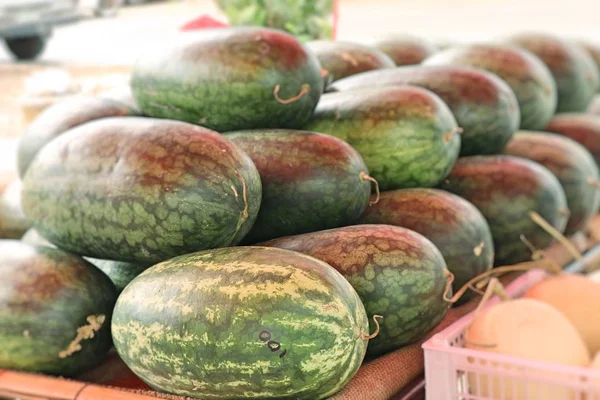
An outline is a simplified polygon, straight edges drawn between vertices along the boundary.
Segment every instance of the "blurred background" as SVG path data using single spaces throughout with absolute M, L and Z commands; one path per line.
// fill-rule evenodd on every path
M 24 96 L 32 97 L 33 92 L 59 90 L 58 86 L 67 84 L 67 77 L 59 75 L 47 75 L 45 79 L 31 80 L 32 73 L 60 67 L 71 76 L 84 77 L 105 76 L 102 86 L 110 86 L 123 77 L 141 50 L 169 40 L 187 23 L 203 15 L 222 21 L 228 20 L 214 0 L 0 0 L 0 38 L 9 38 L 0 49 L 0 137 L 16 137 L 22 131 L 20 103 Z M 599 0 L 338 0 L 337 39 L 368 43 L 389 34 L 410 34 L 442 44 L 482 41 L 518 31 L 542 31 L 600 43 L 600 25 L 598 21 Z M 27 32 L 10 32 L 11 25 L 26 25 L 30 28 Z M 13 37 L 25 34 L 32 36 L 27 42 Z M 320 0 L 296 0 L 301 4 L 319 3 Z M 253 3 L 249 0 L 236 0 L 235 5 Z

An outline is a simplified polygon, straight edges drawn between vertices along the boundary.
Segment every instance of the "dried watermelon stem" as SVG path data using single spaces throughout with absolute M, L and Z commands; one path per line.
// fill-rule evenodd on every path
M 383 319 L 383 316 L 379 315 L 374 315 L 373 318 L 374 324 L 375 322 L 376 327 L 375 331 L 371 334 L 370 335 L 362 332 L 358 332 L 360 333 L 359 338 L 365 340 L 369 340 L 374 338 L 379 335 L 380 329 L 380 325 L 378 319 Z
M 529 213 L 530 218 L 545 231 L 552 236 L 565 247 L 570 254 L 577 260 L 582 260 L 583 258 L 582 254 L 579 251 L 565 236 L 534 210 Z
M 493 277 L 491 280 L 509 272 L 527 271 L 534 269 L 543 269 L 553 273 L 561 273 L 562 269 L 553 260 L 545 259 L 544 260 L 532 261 L 514 265 L 497 267 L 476 276 L 463 285 L 450 299 L 445 294 L 444 300 L 453 304 L 460 300 L 467 290 L 472 289 L 479 282 L 489 277 Z
M 452 289 L 452 285 L 455 279 L 455 277 L 447 268 L 445 269 L 444 270 L 444 276 L 445 276 L 447 280 L 445 289 L 443 295 L 444 300 L 449 302 L 452 298 L 448 296 L 450 295 Z
M 279 92 L 281 88 L 282 87 L 278 84 L 277 84 L 274 89 L 273 94 L 277 102 L 281 104 L 289 104 L 297 101 L 303 97 L 304 95 L 308 93 L 310 89 L 310 85 L 308 84 L 303 84 L 300 91 L 297 95 L 292 97 L 288 99 L 283 99 L 279 97 Z
M 363 171 L 361 171 L 359 175 L 360 179 L 364 181 L 365 180 L 372 181 L 375 185 L 376 197 L 374 201 L 370 202 L 369 203 L 370 206 L 378 203 L 380 198 L 380 192 L 379 185 L 376 179 L 372 177 Z

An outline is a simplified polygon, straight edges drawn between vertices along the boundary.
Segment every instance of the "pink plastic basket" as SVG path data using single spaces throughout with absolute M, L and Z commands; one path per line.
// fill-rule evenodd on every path
M 473 316 L 471 312 L 423 344 L 425 363 L 426 397 L 429 400 L 600 400 L 600 371 L 583 368 L 533 361 L 464 348 L 464 333 Z M 519 297 L 532 285 L 546 276 L 543 270 L 532 270 L 512 282 L 505 290 L 512 297 Z M 496 304 L 500 299 L 493 297 L 486 307 Z

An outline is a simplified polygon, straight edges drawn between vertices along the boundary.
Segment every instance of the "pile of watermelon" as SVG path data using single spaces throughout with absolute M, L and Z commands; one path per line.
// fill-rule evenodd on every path
M 255 26 L 182 33 L 178 41 L 141 55 L 131 74 L 130 91 L 120 96 L 77 97 L 55 105 L 43 112 L 21 137 L 18 153 L 19 180 L 0 199 L 0 217 L 4 240 L 0 241 L 0 367 L 72 377 L 99 364 L 113 346 L 132 371 L 155 390 L 205 399 L 252 398 L 323 399 L 341 390 L 365 361 L 421 340 L 439 324 L 453 304 L 452 293 L 493 267 L 528 261 L 555 239 L 532 215 L 566 236 L 583 231 L 600 207 L 600 116 L 593 115 L 593 97 L 600 88 L 600 49 L 548 35 L 516 35 L 497 42 L 440 48 L 414 38 L 396 37 L 369 45 L 341 42 L 302 43 L 287 33 Z

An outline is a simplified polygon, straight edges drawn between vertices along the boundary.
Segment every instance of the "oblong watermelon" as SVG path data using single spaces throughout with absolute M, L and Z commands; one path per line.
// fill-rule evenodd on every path
M 382 191 L 406 187 L 430 187 L 436 185 L 447 176 L 459 153 L 461 140 L 459 134 L 460 130 L 452 113 L 448 107 L 437 95 L 425 89 L 409 86 L 373 89 L 364 89 L 348 92 L 331 93 L 323 95 L 312 119 L 305 127 L 306 129 L 336 136 L 346 141 L 360 153 L 371 174 L 378 182 Z
M 518 46 L 536 55 L 547 65 L 553 76 L 557 86 L 558 100 L 556 113 L 570 112 L 581 112 L 585 111 L 600 85 L 600 76 L 593 59 L 579 44 L 549 34 L 533 33 L 523 33 L 510 36 L 505 40 L 509 43 Z
M 552 243 L 553 237 L 536 224 L 530 217 L 530 212 L 536 212 L 560 232 L 564 232 L 567 223 L 569 212 L 564 191 L 556 177 L 546 168 L 535 162 L 519 157 L 499 155 L 497 156 L 472 156 L 459 159 L 448 177 L 442 184 L 441 188 L 461 196 L 476 206 L 488 221 L 494 242 L 496 265 L 513 264 L 530 260 L 532 255 L 531 250 L 526 244 L 523 238 L 540 251 Z
M 252 130 L 227 133 L 225 136 L 250 156 L 260 174 L 263 191 L 261 205 L 256 221 L 243 242 L 249 244 L 278 237 L 315 231 L 347 225 L 354 223 L 362 213 L 368 204 L 371 191 L 371 182 L 366 179 L 368 170 L 359 154 L 350 145 L 336 137 L 312 132 L 285 130 Z
M 334 267 L 347 279 L 357 292 L 363 303 L 369 316 L 384 315 L 378 336 L 369 341 L 367 352 L 369 356 L 377 356 L 413 342 L 423 337 L 435 327 L 446 314 L 451 305 L 444 297 L 449 277 L 443 257 L 433 243 L 418 233 L 403 228 L 386 225 L 356 225 L 276 239 L 262 245 L 297 251 L 319 259 Z
M 527 158 L 544 166 L 557 177 L 565 192 L 570 215 L 564 234 L 571 235 L 585 228 L 598 211 L 600 206 L 600 189 L 597 185 L 600 181 L 600 172 L 591 154 L 580 144 L 566 137 L 551 133 L 531 131 L 523 131 L 517 133 L 505 148 L 505 154 Z
M 547 124 L 554 114 L 557 106 L 557 90 L 555 81 L 548 67 L 537 57 L 531 53 L 518 47 L 498 44 L 471 44 L 464 46 L 453 47 L 436 54 L 424 61 L 424 65 L 463 65 L 481 68 L 495 74 L 504 80 L 514 92 L 518 100 L 521 117 L 520 129 L 542 129 Z
M 137 114 L 135 110 L 122 103 L 106 98 L 86 96 L 77 96 L 57 103 L 47 108 L 32 122 L 19 140 L 17 152 L 18 173 L 22 179 L 30 164 L 40 150 L 53 139 L 72 128 L 94 120 L 111 117 L 128 116 L 133 116 Z
M 41 235 L 59 247 L 82 255 L 96 258 L 151 263 L 196 250 L 226 246 L 239 243 L 252 226 L 260 207 L 261 191 L 260 175 L 246 154 L 218 133 L 184 122 L 135 117 L 100 119 L 78 127 L 60 136 L 43 148 L 31 165 L 24 179 L 22 198 L 23 209 Z
M 437 47 L 432 43 L 422 38 L 405 34 L 390 36 L 375 42 L 373 46 L 384 52 L 394 61 L 397 66 L 412 65 L 419 64 L 428 57 L 437 51 Z
M 378 69 L 395 67 L 395 62 L 385 54 L 376 48 L 357 43 L 340 41 L 315 40 L 307 43 L 307 47 L 317 56 L 321 66 L 325 71 L 332 81 L 340 79 L 362 72 Z
M 458 124 L 462 129 L 460 155 L 499 154 L 519 127 L 520 115 L 518 102 L 511 88 L 502 80 L 489 72 L 471 67 L 446 65 L 448 66 L 409 66 L 358 74 L 336 82 L 331 86 L 330 91 L 344 91 L 363 88 L 411 85 L 422 87 L 435 93 L 447 104 L 453 113 Z
M 323 90 L 323 83 L 320 66 L 316 56 L 309 51 L 293 36 L 278 30 L 260 27 L 233 27 L 182 33 L 175 41 L 158 47 L 154 46 L 139 58 L 133 68 L 131 82 L 133 95 L 143 113 L 152 117 L 174 119 L 201 125 L 219 131 L 261 128 L 298 128 L 310 118 Z
M 113 284 L 102 272 L 79 257 L 58 249 L 30 245 L 14 240 L 0 240 L 0 369 L 11 369 L 59 375 L 70 376 L 93 367 L 102 361 L 111 347 L 110 321 L 117 294 Z
M 553 133 L 557 133 L 570 138 L 576 141 L 585 147 L 592 155 L 595 159 L 598 166 L 600 166 L 600 115 L 596 115 L 580 113 L 562 113 L 555 116 L 546 127 L 544 130 Z
M 437 189 L 424 189 L 418 188 L 389 191 L 381 193 L 379 201 L 366 209 L 358 222 L 365 224 L 385 224 L 399 226 L 412 230 L 421 234 L 431 241 L 439 249 L 445 260 L 448 268 L 455 276 L 453 288 L 457 290 L 474 277 L 492 268 L 494 261 L 494 246 L 491 231 L 484 217 L 475 206 L 459 196 Z
M 262 247 L 233 247 L 194 253 L 171 259 L 150 268 L 133 280 L 121 294 L 115 307 L 112 328 L 113 339 L 118 353 L 135 374 L 151 386 L 161 391 L 205 399 L 270 398 L 289 399 L 324 399 L 340 390 L 357 371 L 365 355 L 369 325 L 364 307 L 352 286 L 332 267 L 314 258 L 291 251 Z

